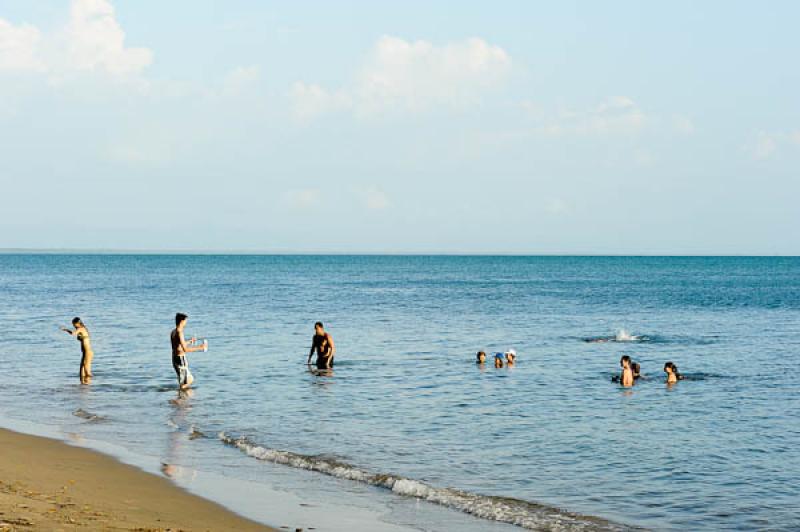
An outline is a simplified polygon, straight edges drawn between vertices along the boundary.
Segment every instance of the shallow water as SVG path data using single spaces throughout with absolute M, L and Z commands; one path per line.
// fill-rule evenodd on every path
M 298 491 L 332 476 L 337 488 L 388 505 L 422 498 L 442 507 L 480 517 L 467 522 L 486 530 L 492 519 L 524 526 L 575 529 L 614 528 L 616 523 L 660 529 L 790 529 L 800 526 L 800 409 L 796 381 L 800 364 L 800 259 L 790 258 L 335 257 L 64 255 L 0 255 L 0 318 L 4 322 L 0 413 L 116 444 L 166 463 L 165 473 L 198 468 L 244 481 Z M 187 332 L 210 341 L 210 351 L 188 357 L 198 385 L 190 398 L 176 395 L 168 338 L 176 310 L 190 314 Z M 337 362 L 333 377 L 308 373 L 305 363 L 315 320 L 323 320 L 337 343 Z M 96 354 L 92 386 L 77 385 L 78 343 L 57 329 L 78 314 L 89 326 Z M 640 361 L 646 379 L 627 391 L 611 383 L 621 353 Z M 473 363 L 475 350 L 499 351 L 514 346 L 519 354 L 516 368 L 479 368 Z M 413 519 L 415 511 L 389 510 L 387 522 L 433 530 L 457 527 L 435 510 L 436 526 Z M 673 360 L 689 379 L 667 389 L 660 371 L 665 361 Z M 315 503 L 329 504 L 337 495 L 321 489 L 314 491 Z

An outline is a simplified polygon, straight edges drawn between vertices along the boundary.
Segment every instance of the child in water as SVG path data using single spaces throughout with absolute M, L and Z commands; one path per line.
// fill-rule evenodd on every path
M 667 375 L 666 384 L 675 384 L 680 380 L 684 380 L 684 377 L 680 374 L 676 365 L 672 361 L 665 362 L 664 371 Z
M 514 349 L 509 349 L 509 350 L 505 352 L 506 364 L 509 367 L 514 365 L 515 364 L 516 352 Z
M 486 360 L 486 353 L 483 351 L 479 351 L 476 356 L 476 364 L 480 365 L 484 365 Z
M 639 380 L 641 377 L 641 367 L 639 363 L 637 362 L 632 362 L 631 367 L 633 374 L 634 381 Z
M 501 353 L 496 353 L 494 359 L 494 367 L 497 368 L 502 368 L 504 364 L 503 363 L 503 354 Z

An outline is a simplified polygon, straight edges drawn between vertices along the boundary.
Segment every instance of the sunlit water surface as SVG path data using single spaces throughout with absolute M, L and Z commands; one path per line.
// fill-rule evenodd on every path
M 303 488 L 311 477 L 342 476 L 337 487 L 405 500 L 414 495 L 482 517 L 535 528 L 552 521 L 554 528 L 587 525 L 549 512 L 549 506 L 618 523 L 660 529 L 790 529 L 800 527 L 800 356 L 800 260 L 789 258 L 629 258 L 415 257 L 0 255 L 0 317 L 2 321 L 0 414 L 58 427 L 66 434 L 115 443 L 135 453 L 160 457 L 167 474 L 194 467 L 251 482 Z M 189 355 L 197 383 L 193 396 L 178 398 L 170 360 L 169 335 L 176 311 L 189 313 L 188 334 L 209 339 L 210 352 Z M 315 320 L 323 320 L 338 346 L 333 376 L 310 374 L 305 363 Z M 79 344 L 57 328 L 77 315 L 89 326 L 96 355 L 92 385 L 78 385 Z M 610 382 L 623 353 L 641 362 L 646 379 L 627 391 Z M 476 350 L 501 351 L 512 346 L 519 352 L 516 368 L 479 368 L 473 363 Z M 673 360 L 689 379 L 666 388 L 661 370 L 665 361 Z M 639 337 L 639 341 L 613 342 L 620 330 Z

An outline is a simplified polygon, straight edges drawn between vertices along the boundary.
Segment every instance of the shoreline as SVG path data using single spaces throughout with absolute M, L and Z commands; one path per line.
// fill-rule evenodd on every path
M 57 530 L 66 528 L 161 530 L 231 530 L 273 532 L 277 530 L 241 516 L 219 504 L 190 493 L 167 479 L 123 463 L 110 456 L 94 450 L 73 446 L 58 440 L 0 428 L 0 513 L 0 531 L 28 528 Z

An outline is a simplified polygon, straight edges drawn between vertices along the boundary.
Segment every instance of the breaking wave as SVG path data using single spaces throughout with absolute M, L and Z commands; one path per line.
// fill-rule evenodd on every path
M 387 489 L 398 495 L 412 497 L 453 509 L 481 518 L 510 524 L 533 530 L 558 531 L 614 531 L 633 530 L 634 528 L 591 516 L 586 516 L 562 510 L 554 507 L 512 498 L 475 494 L 452 488 L 441 488 L 432 486 L 423 482 L 390 474 L 374 473 L 328 457 L 304 455 L 260 446 L 243 437 L 234 437 L 222 432 L 218 436 L 222 442 L 237 449 L 256 459 L 345 479 Z
M 621 329 L 612 336 L 599 336 L 584 338 L 583 340 L 588 343 L 604 343 L 609 342 L 626 343 L 649 342 L 653 339 L 645 335 L 634 335 L 623 329 Z

